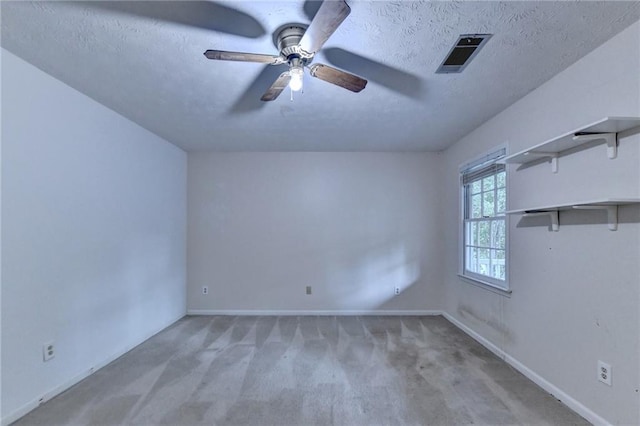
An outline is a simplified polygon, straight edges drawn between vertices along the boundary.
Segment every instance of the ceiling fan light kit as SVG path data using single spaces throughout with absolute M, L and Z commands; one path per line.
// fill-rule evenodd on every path
M 289 73 L 290 77 L 291 77 L 290 81 L 289 86 L 292 91 L 301 91 L 303 87 L 303 83 L 304 69 L 302 65 L 291 65 Z
M 279 55 L 260 54 L 214 50 L 207 50 L 204 54 L 208 59 L 217 60 L 263 63 L 269 65 L 278 65 L 285 64 L 289 65 L 289 70 L 282 73 L 261 97 L 261 101 L 274 101 L 288 85 L 292 92 L 303 90 L 304 68 L 308 68 L 311 76 L 357 93 L 364 89 L 367 83 L 365 79 L 338 69 L 322 64 L 310 65 L 315 55 L 350 13 L 350 8 L 344 0 L 326 0 L 321 5 L 311 23 L 307 26 L 303 24 L 289 24 L 281 26 L 274 34 L 274 44 L 279 51 Z

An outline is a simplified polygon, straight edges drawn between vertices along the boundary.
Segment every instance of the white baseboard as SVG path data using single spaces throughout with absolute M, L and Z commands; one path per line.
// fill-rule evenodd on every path
M 373 315 L 388 316 L 428 316 L 441 315 L 443 311 L 435 310 L 207 310 L 191 309 L 187 311 L 187 315 L 222 315 L 245 316 L 356 316 L 369 316 Z
M 181 315 L 144 336 L 136 345 L 122 347 L 92 367 L 86 370 L 44 393 L 40 397 L 33 400 L 1 419 L 0 424 L 5 426 L 19 419 L 33 410 L 43 403 L 55 397 L 107 365 L 152 337 L 184 317 L 184 314 Z
M 443 316 L 449 321 L 464 332 L 493 353 L 501 359 L 505 360 L 505 355 L 504 351 L 494 344 L 480 335 L 470 328 L 448 313 L 443 311 Z
M 502 359 L 550 394 L 559 400 L 569 408 L 590 422 L 595 425 L 608 426 L 612 424 L 600 416 L 562 390 L 538 374 L 518 360 L 505 352 L 496 345 L 489 341 L 448 313 L 444 311 L 442 314 L 445 318 L 482 345 Z

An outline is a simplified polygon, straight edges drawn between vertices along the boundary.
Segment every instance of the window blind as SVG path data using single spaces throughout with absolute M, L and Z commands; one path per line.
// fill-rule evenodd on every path
M 474 171 L 463 174 L 463 185 L 467 185 L 471 183 L 481 179 L 485 177 L 493 175 L 505 170 L 505 165 L 494 163 Z
M 496 161 L 506 155 L 506 148 L 502 148 L 489 154 L 488 154 L 472 162 L 466 164 L 461 168 L 462 180 L 462 184 L 465 185 L 505 170 L 506 168 L 504 164 L 497 164 Z

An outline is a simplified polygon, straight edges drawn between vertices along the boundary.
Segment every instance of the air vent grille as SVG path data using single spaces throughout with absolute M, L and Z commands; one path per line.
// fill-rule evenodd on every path
M 461 73 L 471 61 L 475 57 L 479 51 L 486 43 L 491 36 L 491 34 L 466 34 L 460 36 L 442 63 L 437 70 L 436 73 Z

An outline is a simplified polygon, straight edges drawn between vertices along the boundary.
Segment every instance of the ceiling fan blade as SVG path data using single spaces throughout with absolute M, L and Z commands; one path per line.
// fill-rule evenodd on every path
M 290 73 L 287 71 L 280 74 L 280 75 L 267 91 L 263 95 L 261 98 L 262 101 L 272 101 L 276 99 L 287 86 L 291 79 Z
M 266 31 L 259 21 L 245 13 L 225 5 L 211 1 L 89 1 L 80 3 L 89 8 L 94 8 L 109 12 L 135 16 L 163 22 L 167 22 L 205 29 L 250 38 L 257 38 L 265 35 Z
M 250 62 L 264 63 L 274 65 L 280 64 L 286 61 L 282 57 L 264 54 L 257 54 L 240 52 L 236 52 L 216 50 L 208 50 L 203 53 L 208 59 L 215 60 Z
M 325 0 L 320 7 L 311 23 L 304 34 L 300 42 L 301 49 L 309 53 L 315 53 L 321 49 L 324 44 L 350 13 L 350 8 L 344 0 Z
M 322 54 L 329 63 L 339 68 L 348 70 L 364 77 L 389 89 L 408 97 L 415 99 L 422 99 L 425 95 L 424 84 L 422 79 L 417 76 L 407 72 L 345 50 L 340 48 L 328 48 L 323 50 Z
M 344 88 L 353 92 L 359 92 L 365 88 L 368 81 L 357 76 L 323 64 L 315 64 L 310 67 L 310 75 L 325 81 Z

